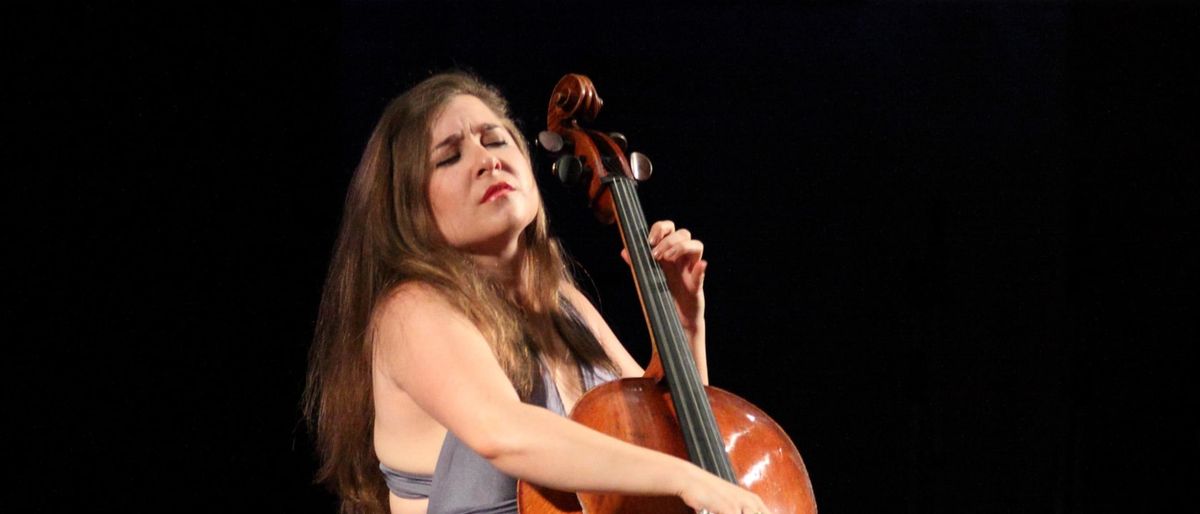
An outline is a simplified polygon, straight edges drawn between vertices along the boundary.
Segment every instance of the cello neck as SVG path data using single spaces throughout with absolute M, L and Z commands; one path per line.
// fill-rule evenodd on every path
M 662 365 L 677 417 L 691 461 L 698 466 L 731 482 L 736 480 L 722 441 L 709 400 L 699 376 L 691 349 L 661 267 L 653 258 L 648 240 L 648 229 L 634 179 L 618 175 L 610 175 L 602 180 L 610 190 L 616 213 L 615 217 L 630 258 L 636 286 L 652 341 Z

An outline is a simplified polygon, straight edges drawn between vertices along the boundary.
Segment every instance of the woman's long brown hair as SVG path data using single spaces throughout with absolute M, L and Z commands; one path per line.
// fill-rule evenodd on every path
M 428 200 L 431 125 L 452 97 L 463 94 L 478 97 L 500 118 L 528 159 L 528 144 L 510 118 L 506 102 L 496 89 L 465 73 L 455 72 L 431 76 L 391 102 L 375 127 L 349 187 L 344 212 L 318 314 L 304 398 L 304 412 L 314 436 L 321 465 L 316 478 L 340 496 L 342 513 L 388 513 L 387 491 L 373 446 L 374 401 L 372 389 L 373 339 L 372 321 L 377 305 L 402 283 L 415 280 L 432 286 L 473 321 L 489 342 L 499 363 L 523 399 L 528 397 L 541 372 L 538 356 L 550 352 L 568 355 L 581 365 L 616 369 L 591 333 L 571 322 L 560 304 L 559 288 L 563 281 L 572 281 L 559 246 L 549 235 L 544 206 L 540 206 L 535 220 L 520 236 L 525 250 L 517 288 L 504 288 L 475 267 L 468 257 L 446 244 L 435 223 Z M 566 348 L 556 347 L 555 333 L 561 333 Z

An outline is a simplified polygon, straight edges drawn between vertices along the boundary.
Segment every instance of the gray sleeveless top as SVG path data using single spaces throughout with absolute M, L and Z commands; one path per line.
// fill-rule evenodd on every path
M 412 474 L 394 470 L 381 463 L 380 468 L 391 492 L 402 498 L 416 499 L 429 498 L 427 514 L 487 514 L 516 513 L 516 479 L 504 474 L 463 443 L 451 432 L 446 433 L 433 476 Z M 553 378 L 543 370 L 540 388 L 537 383 L 528 403 L 542 406 L 562 416 L 567 414 Z M 616 378 L 607 370 L 583 369 L 583 391 Z

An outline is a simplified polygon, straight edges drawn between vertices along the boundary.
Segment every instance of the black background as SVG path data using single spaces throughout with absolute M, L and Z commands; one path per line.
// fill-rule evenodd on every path
M 639 188 L 650 219 L 673 219 L 706 242 L 711 382 L 761 406 L 787 430 L 805 457 L 822 512 L 1157 512 L 1182 503 L 1197 481 L 1196 359 L 1183 356 L 1195 339 L 1196 130 L 1188 90 L 1195 87 L 1197 9 L 1182 3 L 821 3 L 784 7 L 717 3 L 635 8 L 593 5 L 356 2 L 312 7 L 177 5 L 161 9 L 49 8 L 12 14 L 8 156 L 18 181 L 4 188 L 13 302 L 8 343 L 20 353 L 6 362 L 15 489 L 40 511 L 62 511 L 67 504 L 147 510 L 331 512 L 334 499 L 310 483 L 315 464 L 298 407 L 315 313 L 347 183 L 371 128 L 388 100 L 431 73 L 456 67 L 469 69 L 501 87 L 528 137 L 544 127 L 548 92 L 565 72 L 590 75 L 606 103 L 595 126 L 620 131 L 654 160 L 656 175 Z M 579 194 L 559 187 L 537 162 L 554 230 L 591 276 L 583 281 L 632 353 L 645 362 L 646 333 L 614 230 L 593 222 Z

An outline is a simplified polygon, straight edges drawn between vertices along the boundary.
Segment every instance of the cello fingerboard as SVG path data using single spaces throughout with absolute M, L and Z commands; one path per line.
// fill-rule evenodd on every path
M 624 176 L 611 174 L 601 180 L 611 190 L 620 232 L 631 259 L 634 278 L 653 343 L 657 349 L 662 364 L 676 414 L 691 461 L 698 466 L 731 482 L 737 483 L 710 404 L 696 368 L 692 352 L 662 270 L 651 254 L 651 248 L 648 242 L 648 228 L 634 180 Z

